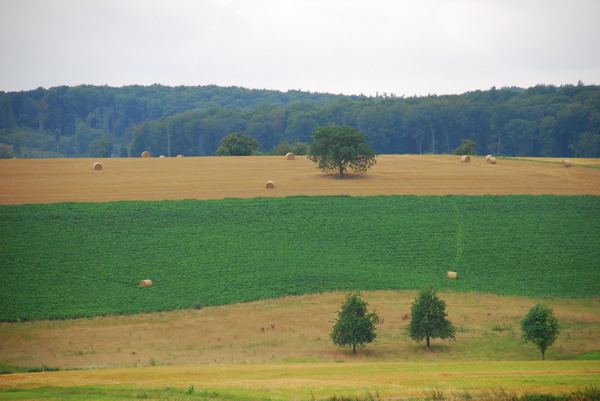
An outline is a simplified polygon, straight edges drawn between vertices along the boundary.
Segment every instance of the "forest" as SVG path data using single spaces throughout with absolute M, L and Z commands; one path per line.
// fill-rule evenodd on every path
M 214 156 L 222 137 L 232 133 L 242 133 L 260 140 L 260 154 L 276 154 L 294 144 L 311 142 L 311 133 L 318 127 L 329 125 L 349 125 L 361 131 L 378 154 L 447 154 L 460 146 L 463 139 L 476 142 L 476 154 L 492 154 L 506 156 L 573 157 L 600 157 L 600 86 L 580 84 L 574 85 L 539 85 L 530 88 L 504 87 L 455 95 L 406 97 L 383 93 L 377 96 L 349 96 L 291 90 L 287 92 L 216 86 L 187 86 L 171 87 L 162 85 L 113 87 L 84 85 L 72 87 L 65 86 L 16 92 L 0 92 L 0 157 L 44 158 L 49 157 L 138 157 L 145 149 L 156 155 Z

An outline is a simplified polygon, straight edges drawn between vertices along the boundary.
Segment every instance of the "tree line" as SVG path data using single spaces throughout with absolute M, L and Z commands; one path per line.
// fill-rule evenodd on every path
M 253 90 L 235 87 L 201 86 L 194 87 L 132 86 L 117 88 L 102 86 L 59 87 L 18 92 L 0 92 L 0 140 L 4 153 L 22 157 L 115 157 L 138 156 L 143 150 L 150 150 L 153 154 L 199 156 L 215 155 L 223 137 L 233 133 L 247 134 L 260 142 L 260 152 L 270 154 L 281 144 L 309 143 L 313 132 L 320 127 L 332 125 L 353 127 L 364 134 L 376 153 L 384 154 L 425 153 L 450 153 L 467 140 L 475 142 L 475 153 L 515 156 L 568 157 L 600 157 L 600 87 L 580 84 L 559 86 L 541 85 L 525 89 L 515 87 L 469 92 L 460 95 L 399 97 L 385 94 L 377 97 L 336 95 L 294 91 Z

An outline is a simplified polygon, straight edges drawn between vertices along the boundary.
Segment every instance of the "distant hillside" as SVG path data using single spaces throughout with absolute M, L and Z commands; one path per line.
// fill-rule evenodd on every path
M 236 87 L 198 86 L 194 87 L 153 85 L 115 88 L 104 86 L 59 87 L 21 92 L 0 92 L 0 157 L 118 157 L 137 156 L 145 149 L 157 154 L 213 155 L 222 137 L 233 132 L 248 134 L 260 140 L 263 152 L 270 153 L 280 143 L 310 142 L 310 136 L 316 127 L 331 124 L 353 126 L 364 132 L 378 153 L 449 153 L 460 145 L 463 138 L 477 142 L 476 152 L 481 155 L 490 153 L 511 156 L 574 157 L 600 157 L 600 87 L 580 85 L 552 86 L 541 85 L 527 89 L 507 88 L 471 92 L 459 95 L 416 97 L 406 98 L 386 94 L 377 97 L 349 96 L 292 91 L 253 90 Z
M 281 107 L 294 102 L 305 102 L 319 104 L 334 100 L 336 95 L 294 91 L 254 90 L 236 87 L 202 86 L 188 86 L 170 87 L 156 84 L 151 86 L 126 86 L 121 88 L 85 85 L 73 87 L 61 86 L 48 89 L 40 88 L 31 91 L 13 92 L 0 92 L 0 144 L 5 144 L 4 153 L 11 152 L 14 156 L 33 157 L 78 157 L 90 155 L 127 156 L 132 127 L 140 123 L 158 119 L 192 110 L 248 110 L 263 103 Z

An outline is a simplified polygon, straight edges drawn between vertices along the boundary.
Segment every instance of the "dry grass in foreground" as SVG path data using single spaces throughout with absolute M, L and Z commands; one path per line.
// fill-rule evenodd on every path
M 547 352 L 547 359 L 562 359 L 600 349 L 600 299 L 537 299 L 513 296 L 509 297 L 485 294 L 441 292 L 441 297 L 446 300 L 449 317 L 458 328 L 456 341 L 432 340 L 433 349 L 428 350 L 423 343 L 418 344 L 409 339 L 406 334 L 411 303 L 416 295 L 415 291 L 378 291 L 362 293 L 364 298 L 383 320 L 378 326 L 378 339 L 356 355 L 332 345 L 329 336 L 333 320 L 344 298 L 344 293 L 330 293 L 298 296 L 233 305 L 131 316 L 104 317 L 58 321 L 39 321 L 0 324 L 0 364 L 35 367 L 43 365 L 65 368 L 208 364 L 352 361 L 468 361 L 487 360 L 538 360 L 540 354 L 532 344 L 523 344 L 518 323 L 535 303 L 544 302 L 553 308 L 563 329 L 559 339 Z
M 470 163 L 460 163 L 460 156 L 379 155 L 375 166 L 364 176 L 341 179 L 321 173 L 306 157 L 298 157 L 294 160 L 286 160 L 284 156 L 238 157 L 137 158 L 115 159 L 20 159 L 0 160 L 0 204 L 75 202 L 99 202 L 129 200 L 161 200 L 237 198 L 338 195 L 370 196 L 375 195 L 509 195 L 515 194 L 600 195 L 600 169 L 578 167 L 579 160 L 572 159 L 573 167 L 565 168 L 558 164 L 541 163 L 512 160 L 499 160 L 497 164 L 487 164 L 483 158 L 473 158 Z M 93 164 L 100 160 L 103 170 L 93 170 Z M 266 189 L 266 183 L 270 180 L 274 181 L 275 189 Z M 591 164 L 587 158 L 583 164 Z

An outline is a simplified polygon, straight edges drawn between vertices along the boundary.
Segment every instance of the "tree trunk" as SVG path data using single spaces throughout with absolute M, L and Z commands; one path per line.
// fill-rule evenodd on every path
M 497 155 L 500 156 L 501 154 L 501 132 L 499 132 L 498 141 L 497 151 Z
M 353 348 L 353 351 L 352 351 L 354 355 L 356 352 L 356 344 L 352 344 Z
M 430 348 L 430 337 L 426 337 L 426 339 L 427 347 Z
M 541 350 L 542 361 L 543 360 L 545 360 L 545 350 Z
M 430 121 L 430 129 L 432 141 L 432 153 L 435 154 L 435 140 L 433 124 Z
M 447 153 L 450 154 L 451 152 L 449 140 L 448 129 L 446 128 L 442 128 L 442 130 L 445 136 L 447 148 Z
M 167 124 L 167 156 L 170 157 L 171 157 L 171 142 L 170 127 L 168 123 Z

